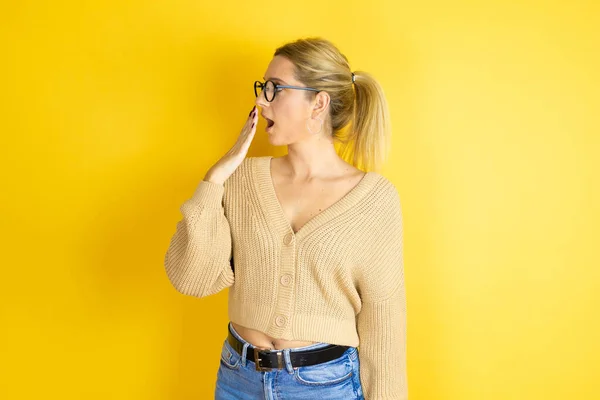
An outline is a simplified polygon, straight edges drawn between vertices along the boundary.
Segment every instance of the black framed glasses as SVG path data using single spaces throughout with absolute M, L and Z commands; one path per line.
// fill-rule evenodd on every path
M 268 102 L 272 102 L 274 100 L 276 93 L 280 92 L 283 89 L 292 89 L 314 91 L 318 92 L 321 90 L 313 88 L 277 84 L 273 81 L 267 80 L 266 82 L 256 81 L 254 83 L 254 88 L 255 96 L 258 97 L 262 92 L 265 98 Z

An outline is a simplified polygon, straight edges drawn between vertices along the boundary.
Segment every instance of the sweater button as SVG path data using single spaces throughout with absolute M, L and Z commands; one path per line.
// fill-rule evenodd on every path
M 292 233 L 287 233 L 284 237 L 283 239 L 283 243 L 286 245 L 290 245 L 294 240 L 294 235 Z
M 275 321 L 276 325 L 280 327 L 284 325 L 286 321 L 285 317 L 281 315 L 280 315 L 276 317 Z
M 289 286 L 292 280 L 291 276 L 289 274 L 285 274 L 281 276 L 280 281 L 283 286 Z

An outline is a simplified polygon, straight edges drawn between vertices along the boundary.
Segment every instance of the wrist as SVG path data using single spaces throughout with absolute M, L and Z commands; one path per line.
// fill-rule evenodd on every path
M 211 182 L 216 184 L 223 185 L 224 185 L 224 180 L 221 179 L 209 172 L 210 173 L 207 173 L 203 179 L 203 181 Z

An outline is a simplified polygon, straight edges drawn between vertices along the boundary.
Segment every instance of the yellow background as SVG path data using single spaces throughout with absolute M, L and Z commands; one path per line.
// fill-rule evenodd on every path
M 405 269 L 408 309 L 408 371 L 411 400 L 600 399 L 599 246 L 600 94 L 600 8 L 597 1 L 321 1 L 207 2 L 197 1 L 5 1 L 1 7 L 2 235 L 2 264 L 0 318 L 0 399 L 211 399 L 227 324 L 226 291 L 200 300 L 178 294 L 170 285 L 163 269 L 163 258 L 179 217 L 179 208 L 208 170 L 233 144 L 254 102 L 252 82 L 262 77 L 276 47 L 295 38 L 320 35 L 331 40 L 348 56 L 353 70 L 367 70 L 379 79 L 389 99 L 393 128 L 392 158 L 382 173 L 395 183 L 402 197 L 405 235 Z M 286 149 L 269 146 L 262 118 L 248 155 L 282 155 Z

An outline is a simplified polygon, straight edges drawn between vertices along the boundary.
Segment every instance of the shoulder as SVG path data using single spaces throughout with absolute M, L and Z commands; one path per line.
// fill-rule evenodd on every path
M 399 191 L 396 186 L 392 181 L 380 174 L 375 172 L 370 172 L 375 182 L 368 195 L 363 199 L 363 203 L 361 207 L 361 213 L 364 217 L 365 225 L 365 229 L 368 233 L 369 238 L 365 239 L 374 246 L 385 238 L 399 239 L 402 235 L 403 225 L 403 221 L 401 200 Z
M 242 162 L 235 170 L 227 180 L 228 181 L 236 181 L 240 177 L 246 174 L 247 172 L 254 164 L 259 157 L 246 157 Z
M 252 179 L 257 168 L 258 162 L 264 162 L 269 156 L 257 156 L 252 157 L 245 157 L 241 164 L 237 167 L 235 171 L 228 177 L 224 184 L 225 188 L 225 191 L 240 190 L 246 187 Z
M 267 162 L 269 158 L 272 158 L 269 156 L 249 156 L 245 158 L 244 159 L 238 169 L 244 170 L 244 171 L 254 167 L 256 165 L 261 162 Z
M 399 210 L 401 206 L 400 194 L 398 188 L 393 182 L 383 175 L 377 172 L 372 171 L 368 173 L 375 182 L 372 191 L 371 195 L 369 198 L 376 203 L 377 207 L 376 208 L 381 211 L 389 211 L 390 207 Z
M 397 189 L 395 184 L 390 180 L 386 177 L 380 173 L 373 171 L 368 172 L 368 173 L 373 175 L 378 178 L 379 184 L 385 191 L 395 191 L 397 194 Z

